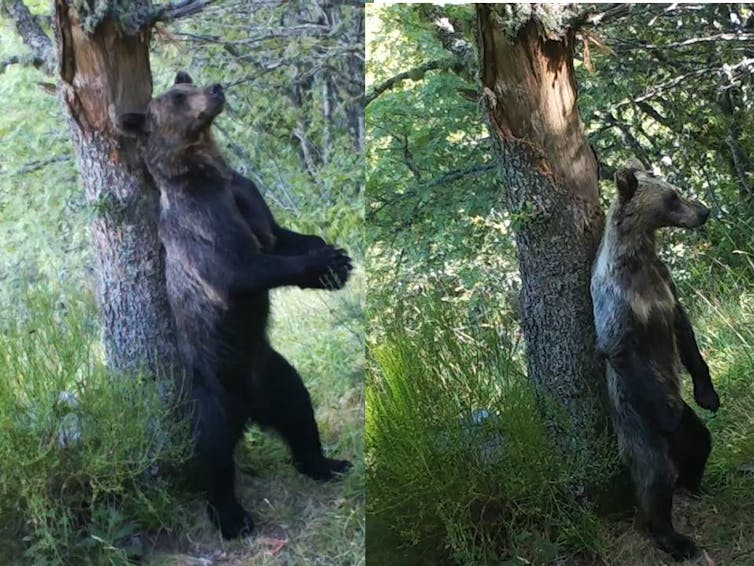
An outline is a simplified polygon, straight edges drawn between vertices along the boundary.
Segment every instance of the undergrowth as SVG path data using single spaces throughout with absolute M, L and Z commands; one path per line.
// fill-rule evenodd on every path
M 371 564 L 396 563 L 388 554 L 381 556 L 382 548 L 390 545 L 410 547 L 412 556 L 422 555 L 421 563 L 505 564 L 521 555 L 542 564 L 556 559 L 564 548 L 595 549 L 598 542 L 597 518 L 589 505 L 567 505 L 574 480 L 568 458 L 553 447 L 539 417 L 532 388 L 524 374 L 516 336 L 513 330 L 472 320 L 461 311 L 437 299 L 425 298 L 418 307 L 422 322 L 415 331 L 399 323 L 389 327 L 380 343 L 371 345 L 367 392 L 368 554 Z
M 663 564 L 668 557 L 654 548 L 630 507 L 617 514 L 608 514 L 570 496 L 572 460 L 553 449 L 541 421 L 530 386 L 522 368 L 522 354 L 514 324 L 470 314 L 460 306 L 423 296 L 402 307 L 411 316 L 411 324 L 382 324 L 369 348 L 367 403 L 368 554 L 370 564 Z M 713 434 L 713 450 L 704 479 L 705 497 L 688 503 L 679 497 L 679 528 L 696 538 L 712 559 L 735 564 L 754 564 L 754 546 L 745 534 L 754 528 L 754 383 L 754 294 L 733 275 L 723 275 L 712 281 L 714 293 L 703 286 L 681 285 L 682 302 L 689 308 L 702 352 L 709 364 L 723 405 L 717 415 L 698 409 Z M 692 407 L 691 379 L 683 373 L 684 393 Z M 610 475 L 610 467 L 594 466 L 594 474 Z M 608 491 L 607 498 L 627 495 Z
M 120 565 L 139 559 L 143 551 L 141 532 L 146 529 L 173 529 L 179 513 L 172 512 L 177 500 L 157 471 L 162 464 L 181 464 L 190 454 L 187 429 L 164 402 L 153 378 L 110 378 L 100 352 L 96 311 L 90 301 L 67 300 L 63 302 L 36 296 L 3 320 L 0 338 L 0 462 L 0 556 L 5 564 L 69 565 L 73 564 Z

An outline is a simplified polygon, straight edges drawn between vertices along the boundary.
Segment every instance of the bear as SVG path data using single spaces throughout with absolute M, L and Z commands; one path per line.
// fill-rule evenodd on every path
M 225 94 L 221 84 L 198 88 L 186 72 L 178 72 L 173 87 L 150 101 L 145 111 L 124 113 L 118 119 L 120 131 L 127 136 L 140 138 L 146 165 L 160 192 L 158 233 L 164 252 L 167 293 L 182 362 L 187 376 L 188 397 L 194 433 L 196 458 L 206 494 L 209 515 L 226 540 L 247 535 L 253 530 L 253 520 L 237 499 L 234 488 L 234 450 L 249 423 L 277 432 L 287 443 L 297 470 L 317 480 L 330 480 L 349 470 L 350 462 L 324 456 L 309 394 L 298 372 L 270 344 L 267 335 L 271 288 L 294 285 L 306 289 L 340 289 L 345 285 L 353 266 L 347 253 L 316 236 L 300 234 L 279 226 L 255 184 L 228 165 L 213 139 L 210 126 L 224 108 Z
M 623 461 L 630 473 L 641 511 L 656 545 L 678 561 L 698 555 L 696 542 L 674 530 L 671 518 L 673 496 L 676 486 L 698 494 L 711 444 L 711 433 L 681 396 L 679 373 L 681 363 L 692 376 L 695 402 L 706 410 L 717 411 L 720 402 L 711 380 L 709 369 L 699 350 L 689 318 L 680 303 L 669 269 L 658 257 L 655 236 L 657 230 L 666 227 L 698 228 L 706 222 L 711 211 L 700 203 L 683 198 L 678 188 L 649 172 L 636 160 L 615 173 L 617 195 L 609 211 L 605 229 L 592 269 L 591 290 L 598 353 L 606 359 L 606 379 L 612 419 Z

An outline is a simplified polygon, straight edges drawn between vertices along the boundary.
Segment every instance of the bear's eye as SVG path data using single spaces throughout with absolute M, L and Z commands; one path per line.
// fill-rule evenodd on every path
M 171 95 L 172 100 L 175 104 L 179 104 L 183 103 L 186 99 L 186 95 L 180 92 L 176 92 Z
M 680 199 L 679 195 L 675 192 L 669 192 L 665 197 L 666 202 L 668 206 L 675 206 L 679 203 Z

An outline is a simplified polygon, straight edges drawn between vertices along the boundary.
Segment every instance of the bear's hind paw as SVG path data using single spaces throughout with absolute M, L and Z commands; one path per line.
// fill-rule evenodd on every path
M 337 479 L 348 471 L 352 466 L 351 462 L 344 460 L 340 460 L 324 458 L 314 464 L 297 464 L 296 466 L 299 472 L 317 481 L 327 481 Z
M 210 505 L 208 506 L 208 510 L 210 517 L 213 522 L 220 530 L 223 538 L 227 540 L 243 537 L 250 535 L 254 529 L 254 524 L 250 516 L 240 504 L 235 501 L 218 509 Z

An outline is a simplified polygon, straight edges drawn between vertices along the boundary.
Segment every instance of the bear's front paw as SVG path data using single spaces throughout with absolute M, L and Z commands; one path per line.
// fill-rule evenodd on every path
M 352 268 L 352 261 L 345 250 L 341 249 L 336 249 L 334 254 L 331 258 L 327 270 L 320 279 L 321 287 L 328 290 L 337 290 L 344 287 L 350 275 Z
M 317 481 L 327 481 L 340 478 L 338 477 L 346 473 L 352 466 L 351 462 L 344 460 L 340 460 L 323 458 L 315 463 L 309 463 L 305 464 L 297 463 L 296 466 L 299 472 Z
M 208 512 L 213 523 L 219 528 L 224 539 L 233 539 L 250 535 L 254 529 L 254 525 L 252 519 L 242 506 L 236 500 L 223 506 L 214 507 L 208 504 Z
M 711 383 L 710 384 L 694 389 L 694 399 L 699 406 L 705 409 L 715 412 L 719 409 L 720 405 L 719 397 Z
M 328 245 L 309 254 L 306 260 L 308 264 L 300 287 L 307 288 L 337 290 L 343 287 L 347 281 L 352 269 L 352 260 L 344 250 Z

